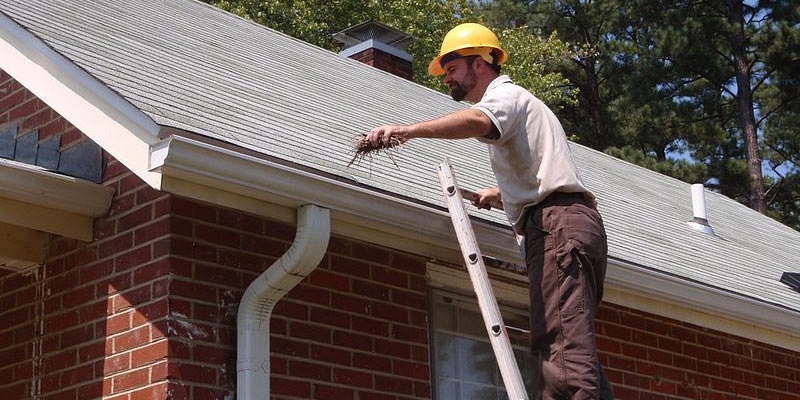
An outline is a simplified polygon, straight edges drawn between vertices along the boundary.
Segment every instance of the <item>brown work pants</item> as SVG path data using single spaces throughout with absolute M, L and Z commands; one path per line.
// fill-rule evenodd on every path
M 613 399 L 613 392 L 597 359 L 594 320 L 596 309 L 601 300 L 606 269 L 607 242 L 602 220 L 593 203 L 582 194 L 556 192 L 527 211 L 525 231 L 525 251 L 530 283 L 531 329 L 531 347 L 534 361 L 539 363 L 540 376 L 536 377 L 533 398 L 541 395 L 541 399 Z

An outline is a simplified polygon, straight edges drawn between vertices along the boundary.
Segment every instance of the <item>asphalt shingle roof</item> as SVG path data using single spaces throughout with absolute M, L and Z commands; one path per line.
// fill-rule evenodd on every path
M 399 170 L 384 156 L 347 168 L 356 135 L 382 123 L 408 123 L 428 119 L 465 107 L 439 93 L 195 1 L 187 0 L 148 1 L 6 0 L 0 3 L 0 10 L 164 126 L 175 127 L 251 149 L 371 187 L 438 206 L 442 203 L 434 167 L 447 155 L 451 158 L 463 187 L 495 186 L 484 145 L 474 140 L 449 141 L 417 140 L 409 142 L 396 156 Z M 686 226 L 692 215 L 689 185 L 573 143 L 572 150 L 586 184 L 596 194 L 609 236 L 610 257 L 800 312 L 800 295 L 778 281 L 783 271 L 800 271 L 800 233 L 718 194 L 706 193 L 709 219 L 718 238 L 699 233 Z M 477 211 L 479 217 L 507 225 L 501 213 Z

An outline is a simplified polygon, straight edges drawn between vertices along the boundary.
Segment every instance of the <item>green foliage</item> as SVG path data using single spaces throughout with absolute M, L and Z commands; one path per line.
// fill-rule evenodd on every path
M 555 110 L 569 134 L 581 143 L 688 182 L 709 182 L 717 191 L 749 205 L 755 192 L 765 193 L 768 214 L 796 228 L 800 196 L 797 183 L 800 172 L 800 84 L 800 11 L 795 0 L 770 0 L 744 3 L 736 0 L 714 0 L 699 2 L 680 0 L 494 0 L 479 2 L 478 11 L 485 20 L 509 26 L 529 25 L 535 32 L 556 33 L 562 41 L 590 50 L 588 56 L 574 58 L 556 68 L 577 91 L 577 104 L 565 104 Z M 762 172 L 756 162 L 752 172 L 747 162 L 745 139 L 748 131 L 758 134 L 757 157 L 763 158 L 766 175 L 763 186 L 749 184 L 751 175 Z M 691 162 L 669 160 L 672 152 L 680 152 L 691 157 Z
M 525 24 L 519 27 L 501 30 L 498 35 L 503 46 L 510 54 L 509 61 L 502 67 L 502 73 L 511 76 L 517 84 L 526 88 L 547 104 L 557 106 L 565 104 L 576 104 L 573 91 L 569 89 L 567 80 L 562 74 L 547 69 L 552 65 L 577 56 L 570 48 L 568 44 L 559 40 L 554 32 L 546 39 L 534 34 Z

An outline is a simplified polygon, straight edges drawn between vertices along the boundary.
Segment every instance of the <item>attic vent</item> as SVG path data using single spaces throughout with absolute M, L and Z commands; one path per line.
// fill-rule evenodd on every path
M 704 194 L 704 184 L 692 184 L 691 188 L 693 215 L 693 219 L 686 223 L 691 227 L 696 230 L 715 237 L 713 230 L 708 222 Z
M 779 280 L 794 290 L 800 292 L 800 273 L 784 272 Z

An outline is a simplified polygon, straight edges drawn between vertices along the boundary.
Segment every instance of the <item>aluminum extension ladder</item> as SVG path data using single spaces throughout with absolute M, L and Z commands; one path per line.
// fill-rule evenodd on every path
M 448 207 L 475 293 L 478 299 L 479 306 L 507 393 L 510 400 L 528 400 L 529 398 L 509 340 L 508 334 L 499 309 L 474 232 L 463 202 L 463 193 L 470 193 L 459 189 L 456 179 L 448 158 L 438 165 L 438 174 L 442 190 L 447 200 Z

